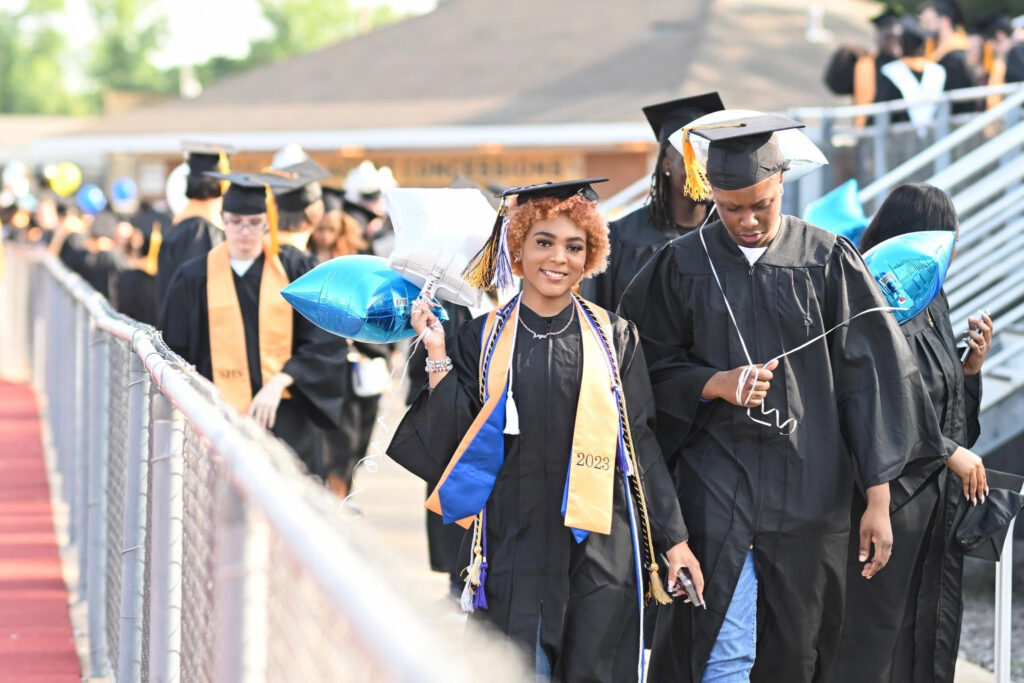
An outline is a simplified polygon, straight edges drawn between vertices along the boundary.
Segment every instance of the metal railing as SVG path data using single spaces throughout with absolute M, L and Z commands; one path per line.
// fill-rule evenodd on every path
M 120 681 L 472 681 L 484 670 L 491 681 L 523 680 L 524 670 L 506 642 L 474 628 L 447 638 L 443 619 L 432 617 L 396 589 L 382 544 L 342 516 L 330 494 L 301 473 L 290 450 L 220 400 L 216 390 L 163 344 L 158 332 L 114 312 L 104 298 L 48 254 L 9 245 L 0 294 L 0 324 L 11 333 L 0 340 L 5 372 L 18 369 L 16 359 L 29 366 L 51 435 L 55 466 L 50 478 L 58 497 L 69 506 L 70 543 L 78 553 L 79 593 L 88 602 L 89 671 L 82 674 Z

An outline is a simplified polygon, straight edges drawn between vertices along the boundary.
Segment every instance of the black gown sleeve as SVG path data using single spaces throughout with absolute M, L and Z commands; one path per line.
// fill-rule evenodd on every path
M 615 271 L 617 264 L 618 256 L 621 246 L 617 237 L 618 232 L 615 225 L 609 225 L 610 231 L 609 237 L 610 247 L 609 259 L 606 269 L 602 272 L 581 282 L 579 290 L 582 297 L 598 306 L 607 310 L 614 310 L 616 305 L 614 289 L 615 289 Z
M 966 442 L 964 446 L 971 449 L 980 436 L 981 430 L 979 417 L 982 395 L 982 375 L 979 371 L 978 375 L 964 376 L 964 383 L 965 393 L 964 397 Z
M 345 340 L 318 327 L 297 312 L 293 310 L 293 338 L 292 355 L 281 370 L 293 378 L 294 384 L 288 390 L 302 396 L 314 410 L 310 416 L 317 424 L 325 428 L 338 428 L 347 380 L 347 350 Z M 282 250 L 281 259 L 291 282 L 309 270 L 313 264 L 296 250 L 294 256 Z
M 910 494 L 943 464 L 945 451 L 940 425 L 912 352 L 893 315 L 883 311 L 861 316 L 829 335 L 828 342 L 840 425 L 845 443 L 857 465 L 862 485 L 867 488 L 899 478 Z M 825 325 L 830 328 L 865 310 L 887 305 L 861 256 L 848 240 L 838 238 L 826 268 Z
M 635 323 L 639 331 L 657 409 L 658 437 L 663 451 L 669 459 L 683 444 L 698 423 L 703 404 L 701 395 L 708 380 L 720 370 L 689 357 L 685 350 L 692 347 L 693 324 L 682 303 L 686 300 L 683 279 L 675 259 L 674 244 L 670 242 L 660 249 L 637 274 L 624 293 L 618 308 L 619 315 Z
M 184 269 L 178 269 L 169 283 L 168 292 L 158 318 L 158 326 L 165 342 L 174 352 L 193 365 L 198 365 L 200 352 L 197 341 L 199 336 L 198 319 L 203 308 L 198 300 L 199 294 L 205 294 L 205 280 L 199 281 L 188 277 Z
M 479 401 L 478 368 L 483 321 L 479 318 L 467 322 L 448 338 L 448 354 L 453 363 L 453 368 L 432 391 L 424 387 L 403 418 L 387 450 L 388 455 L 407 470 L 424 480 L 432 488 L 436 485 L 466 432 L 483 405 Z
M 674 485 L 655 435 L 655 399 L 652 391 L 639 335 L 634 324 L 618 319 L 615 330 L 616 345 L 619 350 L 620 372 L 634 446 L 641 474 L 656 552 L 664 552 L 678 543 L 688 539 L 688 533 L 683 519 Z

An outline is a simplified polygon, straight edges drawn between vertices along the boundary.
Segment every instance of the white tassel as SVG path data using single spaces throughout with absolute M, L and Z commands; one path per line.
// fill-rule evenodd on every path
M 474 590 L 470 583 L 469 579 L 467 579 L 461 596 L 460 602 L 461 608 L 464 612 L 471 613 L 475 611 L 473 604 L 474 596 Z
M 461 607 L 464 612 L 474 612 L 475 610 L 473 603 L 474 599 L 475 591 L 480 584 L 480 575 L 482 564 L 482 555 L 477 552 L 472 563 L 466 569 L 467 576 L 465 582 L 464 589 L 461 596 L 460 603 Z
M 517 407 L 511 389 L 508 390 L 506 401 L 506 421 L 504 433 L 510 435 L 520 435 L 519 418 Z

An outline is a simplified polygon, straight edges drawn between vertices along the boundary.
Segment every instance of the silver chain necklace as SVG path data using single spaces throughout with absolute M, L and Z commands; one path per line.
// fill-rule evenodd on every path
M 556 336 L 566 331 L 573 321 L 575 316 L 575 306 L 572 307 L 569 321 L 560 330 L 543 334 L 539 334 L 529 328 L 523 320 L 521 314 L 519 317 L 519 322 L 527 331 L 531 333 L 534 339 L 541 340 L 545 339 L 551 336 Z

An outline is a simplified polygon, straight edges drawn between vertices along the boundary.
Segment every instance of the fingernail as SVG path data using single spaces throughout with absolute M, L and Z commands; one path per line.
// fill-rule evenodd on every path
M 981 498 L 981 502 L 984 506 L 985 500 L 986 498 L 984 494 L 982 494 Z
M 989 488 L 987 485 L 985 489 L 985 494 L 988 495 L 989 493 Z
M 859 557 L 859 561 L 863 562 L 866 561 L 867 557 L 866 555 L 862 554 L 860 554 Z
M 976 497 L 972 499 L 972 502 L 974 506 L 977 506 L 977 502 L 978 502 Z

